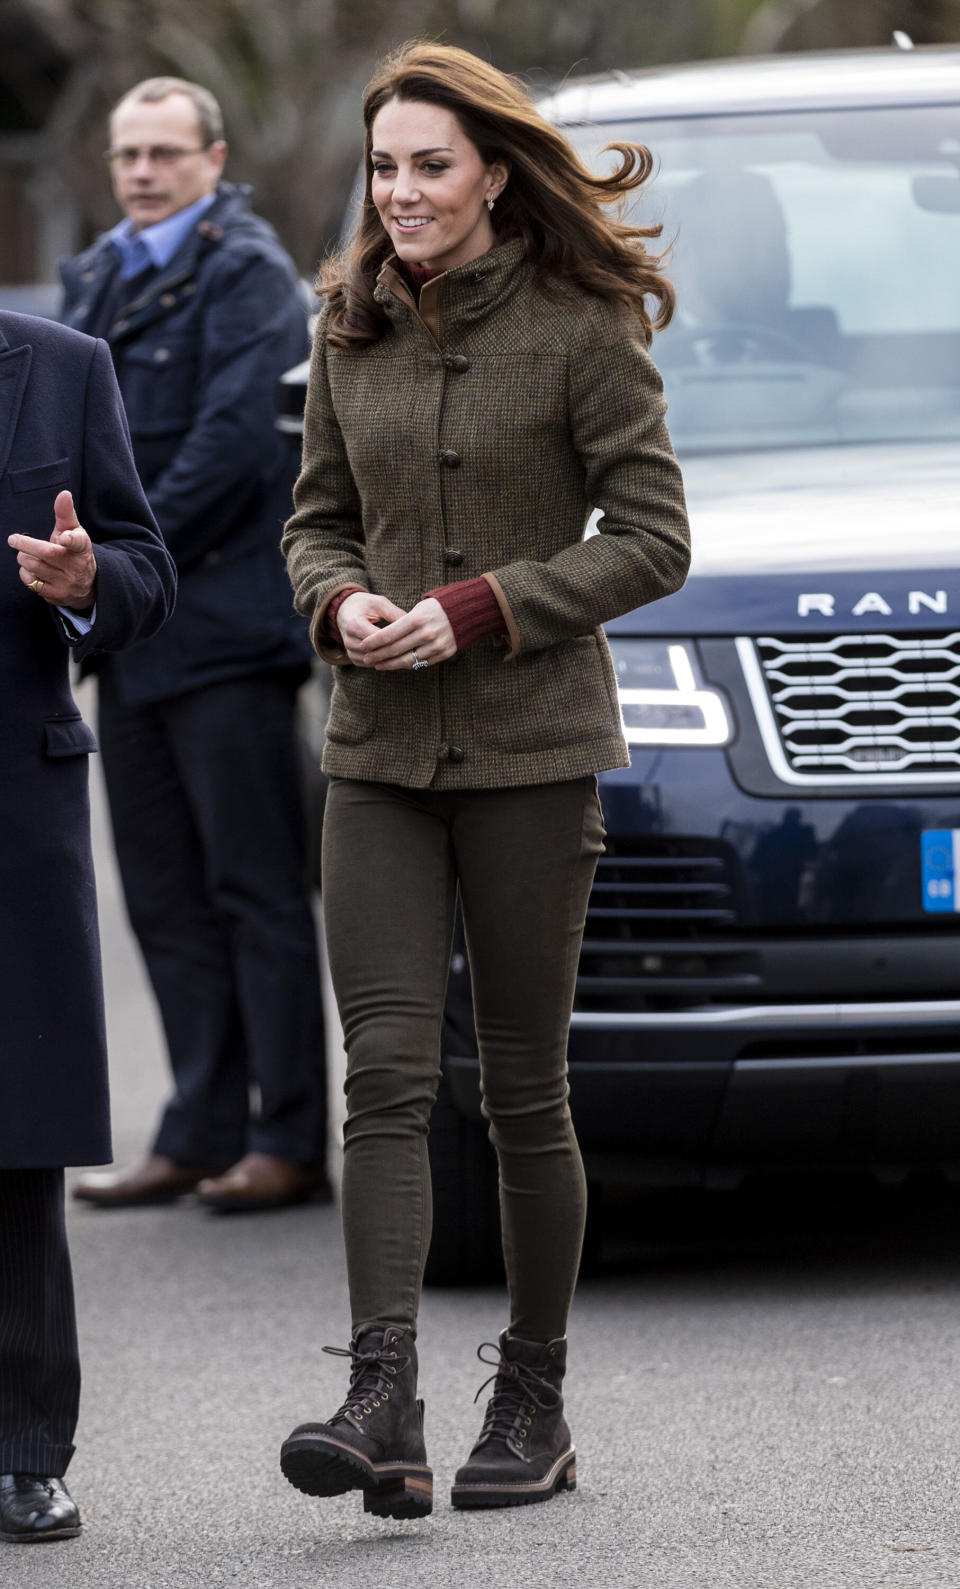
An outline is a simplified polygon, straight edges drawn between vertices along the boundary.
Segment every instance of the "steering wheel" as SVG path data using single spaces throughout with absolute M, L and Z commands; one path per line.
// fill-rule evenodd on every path
M 670 328 L 658 343 L 658 349 L 664 361 L 701 365 L 764 362 L 764 350 L 768 350 L 776 362 L 800 362 L 808 364 L 815 361 L 797 339 L 773 327 L 745 321 L 732 321 L 693 327 Z

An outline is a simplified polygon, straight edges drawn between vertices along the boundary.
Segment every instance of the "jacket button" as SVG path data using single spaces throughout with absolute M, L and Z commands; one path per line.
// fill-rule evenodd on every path
M 154 352 L 153 357 L 154 361 L 160 363 L 168 361 L 170 357 L 170 350 L 165 347 L 158 347 Z
M 463 749 L 452 744 L 449 748 L 448 759 L 451 764 L 458 764 L 463 762 L 464 758 L 464 753 Z
M 440 460 L 442 464 L 449 468 L 456 468 L 460 466 L 461 462 L 461 457 L 457 452 L 451 449 L 444 449 L 440 454 Z
M 170 308 L 175 306 L 177 301 L 176 296 L 172 293 L 168 292 L 161 295 L 159 299 L 159 304 L 165 308 Z
M 449 759 L 451 754 L 451 748 L 445 741 L 438 746 L 437 757 L 438 761 L 445 761 Z
M 465 373 L 470 367 L 470 359 L 461 354 L 457 354 L 447 358 L 445 362 L 448 368 L 455 373 Z
M 454 566 L 460 566 L 464 561 L 464 554 L 461 550 L 454 548 L 446 548 L 444 555 L 444 560 L 447 565 Z

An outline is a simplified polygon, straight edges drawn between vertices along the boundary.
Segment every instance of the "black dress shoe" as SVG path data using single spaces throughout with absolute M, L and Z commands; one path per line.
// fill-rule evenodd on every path
M 81 1533 L 81 1523 L 78 1509 L 61 1478 L 18 1473 L 0 1475 L 0 1540 L 11 1543 L 27 1543 L 74 1538 Z

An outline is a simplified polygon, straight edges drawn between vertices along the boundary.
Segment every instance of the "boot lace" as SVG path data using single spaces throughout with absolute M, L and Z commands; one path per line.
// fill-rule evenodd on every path
M 495 1386 L 489 1399 L 478 1445 L 494 1438 L 524 1442 L 538 1410 L 547 1411 L 557 1408 L 562 1402 L 561 1392 L 545 1378 L 543 1372 L 523 1363 L 507 1358 L 497 1343 L 485 1342 L 476 1351 L 481 1363 L 495 1368 L 495 1372 L 481 1385 L 474 1399 L 476 1403 L 491 1382 Z M 497 1354 L 493 1359 L 483 1356 L 485 1349 Z
M 393 1345 L 388 1342 L 376 1348 L 361 1351 L 353 1346 L 346 1348 L 325 1346 L 321 1349 L 327 1354 L 351 1359 L 350 1380 L 347 1396 L 330 1422 L 350 1416 L 355 1419 L 370 1415 L 372 1411 L 388 1400 L 395 1386 L 396 1375 L 411 1361 L 408 1356 L 398 1354 Z

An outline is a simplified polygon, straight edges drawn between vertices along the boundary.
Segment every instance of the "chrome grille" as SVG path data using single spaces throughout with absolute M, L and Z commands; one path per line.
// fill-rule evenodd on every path
M 944 634 L 847 634 L 799 640 L 762 636 L 754 643 L 779 745 L 793 781 L 812 782 L 885 779 L 953 782 L 960 780 L 960 633 Z

